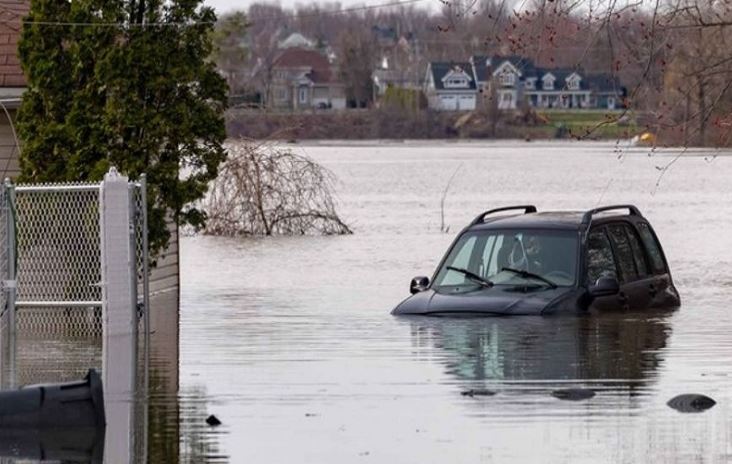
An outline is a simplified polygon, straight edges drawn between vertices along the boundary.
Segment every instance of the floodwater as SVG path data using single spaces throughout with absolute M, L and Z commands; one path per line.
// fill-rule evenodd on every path
M 292 145 L 292 149 L 326 165 L 337 177 L 338 211 L 356 233 L 339 237 L 221 238 L 204 236 L 182 237 L 180 313 L 176 294 L 155 298 L 149 401 L 138 397 L 138 404 L 149 407 L 146 427 L 133 426 L 138 448 L 153 463 L 440 463 L 569 462 L 586 463 L 687 462 L 720 463 L 732 461 L 732 262 L 732 154 L 726 152 L 631 149 L 611 143 L 545 142 L 429 142 L 393 143 L 316 143 Z M 677 311 L 599 314 L 590 316 L 462 319 L 396 318 L 388 312 L 408 294 L 408 282 L 415 275 L 430 275 L 456 233 L 480 212 L 501 205 L 534 203 L 540 210 L 592 208 L 599 204 L 634 203 L 649 218 L 662 242 L 684 305 Z M 696 414 L 680 414 L 665 403 L 680 393 L 703 393 L 718 401 L 712 409 Z M 575 387 L 592 389 L 596 396 L 582 401 L 565 401 L 551 396 L 554 390 Z M 458 170 L 443 207 L 448 233 L 440 231 L 440 200 L 448 180 Z M 468 390 L 490 390 L 491 396 L 465 396 Z M 223 423 L 211 428 L 204 421 L 212 413 Z
M 533 462 L 732 462 L 732 282 L 732 157 L 713 151 L 687 151 L 664 171 L 680 152 L 618 147 L 607 143 L 461 143 L 417 142 L 412 143 L 295 145 L 291 148 L 320 162 L 336 173 L 340 214 L 354 227 L 354 236 L 239 239 L 193 236 L 182 240 L 182 284 L 180 326 L 180 380 L 182 392 L 198 392 L 195 400 L 182 396 L 181 410 L 197 406 L 219 417 L 224 424 L 205 435 L 205 452 L 196 454 L 197 462 L 336 463 L 350 462 L 451 463 Z M 666 252 L 684 304 L 677 312 L 618 313 L 586 317 L 491 318 L 462 320 L 392 317 L 388 311 L 408 294 L 408 282 L 414 275 L 430 275 L 457 231 L 482 210 L 509 204 L 535 203 L 540 210 L 590 208 L 600 204 L 635 203 L 654 225 Z M 718 401 L 714 408 L 699 414 L 681 414 L 665 404 L 680 393 L 703 393 Z M 592 388 L 597 396 L 577 403 L 552 397 L 553 390 L 572 387 Z M 450 233 L 440 233 L 440 197 L 453 171 L 459 170 L 445 200 L 445 218 Z M 471 389 L 488 389 L 496 395 L 468 397 L 460 394 Z

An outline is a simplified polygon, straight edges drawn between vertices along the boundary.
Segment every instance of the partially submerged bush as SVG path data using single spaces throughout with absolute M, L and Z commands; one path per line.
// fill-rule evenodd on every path
M 352 234 L 351 230 L 336 213 L 332 190 L 335 177 L 330 171 L 311 160 L 269 143 L 242 142 L 228 146 L 229 156 L 220 169 L 219 175 L 212 185 L 204 206 L 208 216 L 205 233 L 213 235 L 271 235 L 278 234 L 289 235 L 318 233 L 323 234 Z

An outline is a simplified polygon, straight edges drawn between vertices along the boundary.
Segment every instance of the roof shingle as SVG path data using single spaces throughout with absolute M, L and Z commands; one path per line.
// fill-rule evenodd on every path
M 26 81 L 17 54 L 17 45 L 20 35 L 22 26 L 21 22 L 23 18 L 29 12 L 29 1 L 25 0 L 0 0 L 0 87 L 26 87 Z
M 273 68 L 310 68 L 308 77 L 315 83 L 325 83 L 332 82 L 334 78 L 329 61 L 323 54 L 317 51 L 303 48 L 290 48 L 283 51 L 274 61 Z

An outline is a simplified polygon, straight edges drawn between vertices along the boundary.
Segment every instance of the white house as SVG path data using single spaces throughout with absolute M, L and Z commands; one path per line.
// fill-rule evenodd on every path
M 478 90 L 477 83 L 471 63 L 439 62 L 429 62 L 424 85 L 424 91 L 428 101 L 429 108 L 441 111 L 471 111 L 475 109 Z
M 478 87 L 485 96 L 491 96 L 493 87 L 496 93 L 499 109 L 516 109 L 523 102 L 532 107 L 543 108 L 596 108 L 613 109 L 620 108 L 626 91 L 620 84 L 616 77 L 604 74 L 584 74 L 580 69 L 542 68 L 534 66 L 533 61 L 517 56 L 472 56 L 471 63 Z

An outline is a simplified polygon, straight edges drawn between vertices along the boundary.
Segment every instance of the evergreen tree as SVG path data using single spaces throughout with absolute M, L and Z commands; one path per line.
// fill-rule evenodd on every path
M 178 223 L 201 227 L 205 221 L 205 214 L 191 204 L 202 197 L 225 157 L 222 145 L 225 135 L 223 113 L 226 103 L 226 83 L 208 59 L 212 52 L 211 39 L 215 16 L 212 9 L 201 5 L 201 0 L 32 0 L 19 45 L 20 59 L 29 84 L 18 114 L 18 130 L 22 141 L 21 176 L 22 181 L 45 182 L 100 180 L 111 165 L 134 179 L 144 172 L 148 177 L 149 230 L 151 250 L 160 251 L 170 237 L 164 222 L 169 210 Z

